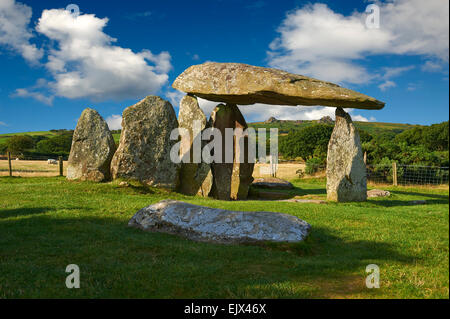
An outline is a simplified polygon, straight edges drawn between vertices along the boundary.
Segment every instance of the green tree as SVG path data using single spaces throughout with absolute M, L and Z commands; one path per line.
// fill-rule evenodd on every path
M 14 155 L 16 155 L 21 154 L 27 150 L 32 149 L 35 145 L 34 140 L 29 136 L 25 136 L 15 135 L 10 138 L 6 141 L 7 149 L 10 152 Z
M 316 151 L 316 155 L 326 156 L 326 151 L 333 129 L 333 125 L 319 124 L 315 124 L 296 131 L 291 131 L 288 135 L 281 138 L 279 144 L 280 152 L 284 157 L 289 158 L 302 157 L 305 161 L 308 159 L 313 157 Z

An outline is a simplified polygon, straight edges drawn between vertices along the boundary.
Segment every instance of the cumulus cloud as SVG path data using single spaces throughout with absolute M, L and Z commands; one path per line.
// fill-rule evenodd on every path
M 117 130 L 122 128 L 121 124 L 122 122 L 122 117 L 123 116 L 114 114 L 106 118 L 106 121 L 110 130 Z
M 167 72 L 171 69 L 170 54 L 166 52 L 155 54 L 148 50 L 136 53 L 129 49 L 113 45 L 116 40 L 102 31 L 108 22 L 108 18 L 101 19 L 92 14 L 73 15 L 68 11 L 60 9 L 43 10 L 42 15 L 37 25 L 36 30 L 47 37 L 55 43 L 54 47 L 50 49 L 46 67 L 54 77 L 54 81 L 49 82 L 49 86 L 55 95 L 70 98 L 87 98 L 95 101 L 135 99 L 157 92 L 168 80 Z
M 7 124 L 5 122 L 1 121 L 0 122 L 0 126 L 7 126 Z
M 30 7 L 20 3 L 16 3 L 15 0 L 0 0 L 0 44 L 18 53 L 30 63 L 36 63 L 43 57 L 43 53 L 42 49 L 37 48 L 35 44 L 30 43 L 30 39 L 33 37 L 33 33 L 28 27 L 32 14 L 32 10 Z
M 359 84 L 380 78 L 379 74 L 372 73 L 360 63 L 368 56 L 383 54 L 397 54 L 420 55 L 434 58 L 448 64 L 449 48 L 449 20 L 448 16 L 449 2 L 440 0 L 423 1 L 419 0 L 399 0 L 394 2 L 377 3 L 380 8 L 380 28 L 367 28 L 365 24 L 366 13 L 360 12 L 355 12 L 351 15 L 347 16 L 334 12 L 324 4 L 307 5 L 288 14 L 278 30 L 280 35 L 271 44 L 268 53 L 269 64 L 272 66 L 334 82 L 343 82 Z

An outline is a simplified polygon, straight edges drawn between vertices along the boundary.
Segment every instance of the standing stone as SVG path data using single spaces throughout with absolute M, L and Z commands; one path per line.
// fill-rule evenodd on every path
M 182 136 L 181 140 L 180 155 L 189 157 L 189 163 L 181 163 L 179 191 L 184 194 L 189 195 L 199 195 L 204 197 L 208 196 L 212 188 L 213 180 L 210 164 L 205 163 L 201 161 L 201 152 L 202 148 L 201 133 L 205 129 L 207 122 L 206 116 L 199 106 L 196 96 L 187 95 L 180 101 L 180 110 L 178 119 L 179 123 L 179 128 L 186 128 L 189 132 L 189 136 Z M 194 163 L 194 152 L 198 152 L 194 148 L 194 139 L 199 143 L 200 149 L 198 154 L 200 162 Z M 198 127 L 194 127 L 195 123 Z
M 328 200 L 341 202 L 364 201 L 367 199 L 367 191 L 366 168 L 364 163 L 359 134 L 351 119 L 350 115 L 341 108 L 337 108 L 335 126 L 328 146 L 327 165 L 327 196 Z
M 115 149 L 115 142 L 106 122 L 94 109 L 87 108 L 82 113 L 78 121 L 76 128 L 74 132 L 67 170 L 67 179 L 72 180 L 86 180 L 98 182 L 105 181 L 110 179 L 110 165 Z
M 123 113 L 122 128 L 119 147 L 114 155 L 111 165 L 111 172 L 114 179 L 118 178 L 138 180 L 148 185 L 170 189 L 175 189 L 178 183 L 179 165 L 171 161 L 170 154 L 170 150 L 177 141 L 169 139 L 172 130 L 177 128 L 178 124 L 174 110 L 170 103 L 157 96 L 149 96 L 138 103 L 125 109 Z
M 226 142 L 227 138 L 226 133 L 226 128 L 234 129 L 239 128 L 244 131 L 248 128 L 244 118 L 238 108 L 235 104 L 220 104 L 212 111 L 209 126 L 218 129 L 222 135 L 222 163 L 212 162 L 212 169 L 214 181 L 212 191 L 213 196 L 218 199 L 225 200 L 238 200 L 247 199 L 249 187 L 253 180 L 252 174 L 253 174 L 254 163 L 249 163 L 248 152 L 248 137 L 242 137 L 244 141 L 244 161 L 239 164 L 239 155 L 237 149 L 240 145 L 237 137 L 233 135 L 229 146 L 232 145 L 232 149 L 227 148 Z M 231 158 L 231 162 L 227 156 L 227 152 Z

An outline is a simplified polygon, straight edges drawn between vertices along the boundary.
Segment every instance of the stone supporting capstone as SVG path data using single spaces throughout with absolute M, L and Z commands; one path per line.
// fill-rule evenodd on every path
M 335 126 L 328 145 L 327 164 L 327 199 L 332 201 L 343 202 L 358 202 L 367 200 L 367 189 L 366 168 L 364 161 L 358 130 L 354 125 L 349 114 L 345 112 L 342 108 L 336 108 L 336 115 Z

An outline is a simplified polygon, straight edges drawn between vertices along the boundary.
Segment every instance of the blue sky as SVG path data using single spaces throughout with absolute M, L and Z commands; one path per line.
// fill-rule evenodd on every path
M 449 20 L 447 0 L 407 0 L 375 2 L 380 10 L 379 28 L 369 28 L 365 23 L 369 1 L 322 1 L 318 2 L 294 0 L 278 1 L 261 0 L 121 1 L 66 1 L 0 0 L 0 133 L 35 131 L 64 128 L 73 129 L 83 109 L 89 107 L 96 108 L 114 129 L 120 127 L 120 115 L 124 109 L 150 94 L 159 95 L 171 101 L 176 110 L 182 94 L 170 88 L 173 80 L 190 65 L 211 61 L 222 62 L 238 62 L 278 68 L 334 82 L 386 102 L 386 107 L 380 111 L 352 110 L 353 119 L 385 122 L 431 124 L 449 120 L 448 55 Z M 320 107 L 289 107 L 254 105 L 240 107 L 248 122 L 266 119 L 273 115 L 281 119 L 317 119 L 325 115 L 333 115 L 335 109 Z M 81 9 L 78 17 L 64 9 L 72 2 Z M 216 103 L 200 101 L 202 107 L 208 114 Z

